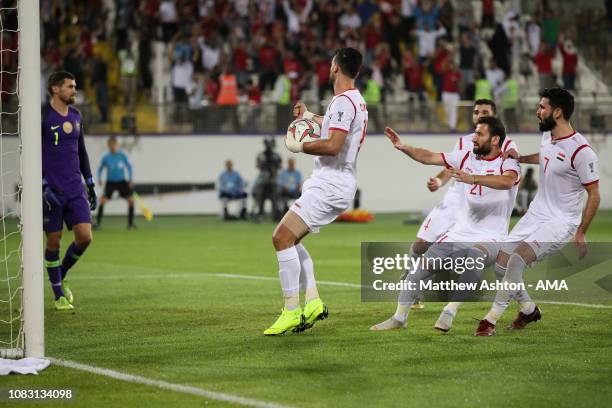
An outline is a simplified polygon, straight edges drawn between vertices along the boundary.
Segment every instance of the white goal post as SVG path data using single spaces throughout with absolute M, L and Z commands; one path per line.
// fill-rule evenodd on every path
M 44 293 L 42 198 L 41 180 L 42 176 L 41 135 L 41 85 L 40 36 L 40 9 L 39 0 L 18 0 L 19 44 L 19 80 L 20 111 L 19 120 L 20 124 L 22 188 L 21 209 L 22 246 L 23 316 L 24 348 L 26 357 L 43 357 L 45 353 L 44 344 Z

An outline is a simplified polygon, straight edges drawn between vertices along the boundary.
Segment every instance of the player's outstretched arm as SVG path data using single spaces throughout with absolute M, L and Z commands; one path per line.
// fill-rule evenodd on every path
M 579 258 L 583 258 L 587 252 L 586 240 L 585 236 L 591 222 L 597 212 L 600 203 L 599 182 L 595 182 L 584 186 L 588 196 L 586 204 L 582 216 L 582 220 L 575 234 L 575 241 L 579 251 Z
M 334 156 L 339 153 L 347 137 L 348 133 L 338 130 L 332 130 L 329 134 L 329 138 L 327 139 L 310 142 L 303 142 L 303 152 L 308 154 L 320 156 Z
M 534 164 L 539 164 L 539 153 L 536 153 L 528 155 L 521 156 L 515 149 L 510 149 L 504 153 L 503 158 L 505 160 L 509 158 L 516 159 L 519 163 Z
M 309 111 L 306 106 L 303 102 L 297 102 L 293 109 L 293 115 L 295 119 L 303 118 L 312 120 L 316 122 L 320 126 L 322 127 L 323 117 L 315 114 Z
M 499 190 L 509 190 L 516 184 L 518 177 L 517 172 L 512 170 L 506 171 L 501 175 L 486 176 L 470 174 L 458 169 L 451 169 L 452 177 L 456 180 L 467 184 L 480 185 Z
M 426 149 L 419 148 L 402 143 L 397 133 L 391 127 L 385 127 L 385 134 L 392 143 L 394 147 L 409 156 L 414 160 L 424 164 L 445 166 L 445 164 L 441 154 L 432 152 Z

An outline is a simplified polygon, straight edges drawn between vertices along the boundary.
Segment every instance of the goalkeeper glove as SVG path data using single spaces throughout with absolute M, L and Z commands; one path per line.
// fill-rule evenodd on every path
M 42 194 L 44 206 L 45 204 L 50 212 L 55 206 L 61 206 L 61 202 L 56 192 L 43 180 L 43 189 Z
M 90 206 L 90 210 L 93 211 L 97 208 L 97 196 L 95 190 L 95 185 L 94 181 L 92 177 L 91 177 L 86 180 L 86 181 L 88 197 L 88 201 Z

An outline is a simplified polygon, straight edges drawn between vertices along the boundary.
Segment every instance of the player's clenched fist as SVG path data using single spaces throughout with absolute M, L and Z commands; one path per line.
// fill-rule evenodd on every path
M 428 187 L 429 191 L 434 192 L 438 190 L 441 186 L 442 184 L 441 180 L 437 177 L 433 178 L 430 177 L 427 183 L 427 189 Z
M 302 118 L 303 114 L 307 111 L 306 105 L 302 102 L 297 102 L 293 109 L 293 117 L 297 119 Z

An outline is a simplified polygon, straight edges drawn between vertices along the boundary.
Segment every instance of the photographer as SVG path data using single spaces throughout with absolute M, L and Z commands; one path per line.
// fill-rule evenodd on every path
M 280 213 L 278 207 L 277 175 L 282 163 L 281 157 L 274 151 L 275 147 L 275 140 L 271 138 L 269 139 L 264 139 L 265 150 L 256 157 L 256 165 L 260 172 L 257 180 L 257 184 L 254 189 L 256 202 L 259 208 L 258 215 L 260 219 L 263 215 L 266 198 L 270 200 L 272 204 L 272 215 L 275 220 L 280 219 Z

